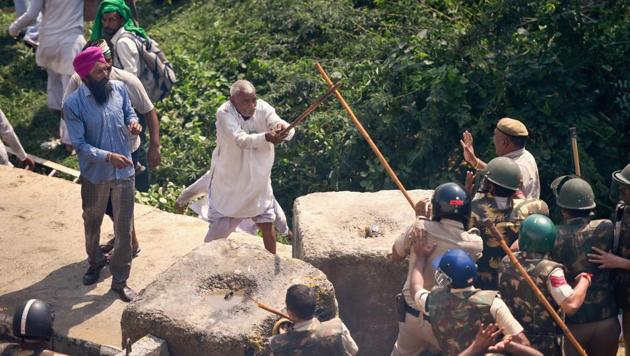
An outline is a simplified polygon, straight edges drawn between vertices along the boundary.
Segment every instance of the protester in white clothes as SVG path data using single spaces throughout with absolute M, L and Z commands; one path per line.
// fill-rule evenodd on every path
M 210 170 L 192 184 L 184 189 L 180 194 L 176 201 L 176 208 L 180 213 L 184 211 L 191 201 L 198 199 L 190 205 L 190 209 L 196 213 L 201 220 L 209 221 L 208 215 L 209 207 L 207 195 L 211 179 L 211 172 Z M 274 223 L 276 229 L 281 235 L 290 236 L 291 233 L 287 223 L 286 216 L 280 205 L 274 197 L 274 211 L 276 215 L 276 219 Z M 257 235 L 258 228 L 255 222 L 251 219 L 243 219 L 237 227 L 236 231 L 248 233 L 253 235 Z
M 1 109 L 0 110 L 0 136 L 3 140 L 0 140 L 0 165 L 12 167 L 13 165 L 9 160 L 7 151 L 3 141 L 10 147 L 13 149 L 17 157 L 28 170 L 32 170 L 36 163 L 27 155 L 22 146 L 10 123 Z
M 518 165 L 522 174 L 521 191 L 525 198 L 530 198 L 539 199 L 540 195 L 540 182 L 536 160 L 529 151 L 525 150 L 525 144 L 529 134 L 527 128 L 521 121 L 509 118 L 502 118 L 498 122 L 494 131 L 493 142 L 497 156 L 507 157 L 513 159 Z M 471 132 L 465 131 L 460 141 L 464 154 L 464 159 L 476 169 L 479 170 L 485 168 L 487 164 L 476 156 L 473 145 L 473 138 Z
M 280 131 L 289 125 L 277 115 L 273 107 L 261 99 L 257 99 L 255 87 L 247 80 L 237 80 L 230 89 L 230 99 L 217 110 L 216 119 L 216 147 L 213 151 L 210 172 L 210 183 L 208 193 L 209 206 L 208 217 L 211 224 L 205 239 L 206 242 L 221 238 L 226 238 L 239 224 L 244 219 L 251 218 L 262 232 L 265 248 L 272 253 L 276 253 L 276 243 L 273 223 L 276 218 L 274 210 L 274 197 L 271 182 L 271 171 L 274 160 L 275 145 L 292 138 L 294 130 L 286 132 Z
M 41 13 L 37 18 L 36 22 L 31 26 L 27 27 L 24 34 L 23 40 L 29 47 L 36 48 L 38 45 L 38 38 L 39 26 L 41 22 Z M 14 7 L 16 14 L 16 19 L 25 14 L 30 4 L 30 0 L 14 0 Z
M 32 0 L 27 12 L 10 25 L 9 34 L 15 38 L 25 27 L 34 24 L 40 12 L 42 13 L 42 19 L 39 31 L 39 45 L 36 52 L 36 61 L 39 66 L 46 68 L 48 75 L 47 91 L 48 95 L 48 107 L 61 115 L 63 93 L 70 77 L 74 72 L 72 61 L 81 50 L 85 43 L 83 35 L 83 0 Z M 61 141 L 67 145 L 71 145 L 64 120 L 60 120 L 60 131 Z
M 132 11 L 125 1 L 121 0 L 103 0 L 98 8 L 95 20 L 92 29 L 92 40 L 104 39 L 109 43 L 113 53 L 113 65 L 137 76 L 140 74 L 141 58 L 134 36 L 148 39 L 146 32 L 134 21 Z

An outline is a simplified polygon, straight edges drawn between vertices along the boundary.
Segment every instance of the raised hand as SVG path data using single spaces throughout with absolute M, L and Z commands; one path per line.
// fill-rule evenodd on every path
M 477 162 L 477 158 L 474 151 L 473 142 L 473 137 L 470 131 L 465 130 L 460 141 L 464 155 L 464 159 L 474 167 Z

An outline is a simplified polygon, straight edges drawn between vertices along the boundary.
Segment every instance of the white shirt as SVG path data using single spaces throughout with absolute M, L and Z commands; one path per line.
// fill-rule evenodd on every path
M 516 162 L 520 169 L 522 174 L 522 182 L 523 184 L 522 191 L 526 198 L 531 198 L 540 199 L 540 182 L 536 160 L 531 153 L 524 148 L 503 155 L 503 157 L 507 157 L 512 159 Z
M 140 57 L 136 42 L 127 35 L 123 36 L 123 34 L 128 32 L 122 27 L 113 35 L 111 42 L 113 46 L 113 52 L 114 66 L 120 68 L 137 76 L 140 74 Z
M 289 125 L 277 115 L 274 108 L 262 100 L 258 98 L 254 115 L 246 121 L 228 100 L 216 112 L 216 147 L 213 152 L 211 166 L 211 179 L 209 191 L 213 208 L 226 217 L 245 218 L 258 216 L 274 204 L 274 198 L 271 183 L 271 171 L 275 156 L 274 145 L 265 139 L 265 132 L 276 128 L 278 124 Z M 289 141 L 293 136 L 295 130 L 291 130 L 287 138 Z
M 21 162 L 28 157 L 24 150 L 21 144 L 10 123 L 2 111 L 0 109 L 0 136 L 3 140 L 0 140 L 0 165 L 13 166 L 9 160 L 7 151 L 5 146 L 2 141 L 6 142 L 8 146 L 12 148 L 16 153 L 16 155 Z
M 522 332 L 524 329 L 511 313 L 504 301 L 500 298 L 495 298 L 490 307 L 490 314 L 495 320 L 504 335 L 516 335 Z M 419 311 L 425 315 L 430 316 L 428 311 L 427 302 L 430 293 L 431 292 L 425 289 L 420 289 L 414 297 L 415 304 Z M 456 294 L 461 294 L 466 291 L 474 291 L 475 289 L 473 285 L 465 288 L 451 288 L 451 293 Z
M 74 58 L 82 49 L 86 42 L 83 36 L 84 23 L 83 18 L 83 12 L 84 0 L 31 0 L 28 11 L 10 25 L 9 34 L 16 35 L 23 29 L 35 22 L 39 13 L 42 12 L 42 19 L 39 31 L 39 45 L 36 52 L 36 61 L 38 65 L 60 74 L 71 75 L 75 72 L 72 63 Z

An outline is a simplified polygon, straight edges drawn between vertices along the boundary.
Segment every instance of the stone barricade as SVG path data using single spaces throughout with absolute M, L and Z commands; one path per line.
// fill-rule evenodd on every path
M 229 239 L 211 242 L 200 246 L 176 262 L 152 283 L 124 310 L 121 322 L 123 339 L 133 342 L 148 334 L 165 339 L 171 355 L 255 355 L 268 353 L 268 342 L 274 322 L 280 318 L 257 307 L 250 297 L 278 310 L 285 310 L 285 296 L 288 286 L 299 283 L 308 285 L 316 289 L 319 316 L 324 320 L 332 318 L 337 312 L 335 293 L 332 285 L 321 271 L 300 260 L 271 255 L 261 247 Z
M 398 330 L 395 306 L 395 295 L 400 292 L 407 274 L 407 263 L 392 263 L 389 258 L 393 242 L 414 221 L 415 213 L 400 191 L 380 191 L 374 193 L 340 192 L 313 193 L 296 199 L 293 211 L 294 222 L 293 257 L 304 260 L 324 272 L 335 288 L 341 317 L 348 327 L 360 350 L 359 355 L 387 355 L 391 352 Z M 429 189 L 408 191 L 415 201 L 433 194 Z

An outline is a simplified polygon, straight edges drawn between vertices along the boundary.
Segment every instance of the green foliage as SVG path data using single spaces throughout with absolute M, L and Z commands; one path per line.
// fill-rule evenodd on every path
M 630 89 L 629 66 L 626 56 L 630 51 L 630 5 L 625 1 L 497 0 L 473 1 L 353 0 L 176 1 L 158 5 L 147 0 L 138 2 L 143 25 L 159 43 L 178 72 L 179 81 L 172 96 L 157 105 L 162 122 L 163 163 L 154 174 L 156 184 L 149 193 L 137 197 L 169 210 L 180 187 L 191 183 L 208 169 L 215 136 L 214 112 L 227 98 L 230 82 L 245 77 L 255 83 L 259 96 L 272 104 L 286 121 L 291 121 L 326 89 L 313 64 L 319 62 L 342 86 L 344 96 L 407 188 L 432 187 L 446 180 L 463 180 L 466 168 L 458 140 L 466 128 L 474 134 L 477 153 L 486 161 L 495 156 L 490 137 L 497 119 L 506 116 L 522 119 L 531 131 L 528 148 L 538 160 L 545 200 L 554 203 L 548 185 L 555 176 L 573 172 L 567 127 L 577 126 L 583 176 L 595 186 L 601 214 L 606 214 L 611 205 L 606 199 L 610 173 L 626 164 L 630 155 Z M 294 141 L 278 147 L 272 176 L 276 197 L 287 210 L 297 196 L 317 191 L 394 189 L 393 184 L 336 100 L 330 99 L 300 126 Z M 45 103 L 45 74 L 37 70 L 29 51 L 1 36 L 0 102 L 16 119 L 18 132 L 36 153 L 44 131 L 53 132 L 52 124 L 40 129 Z M 8 25 L 9 13 L 2 13 L 2 25 Z

